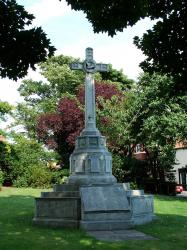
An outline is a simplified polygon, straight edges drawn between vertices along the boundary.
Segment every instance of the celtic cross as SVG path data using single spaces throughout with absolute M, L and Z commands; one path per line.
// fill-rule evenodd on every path
M 72 63 L 70 66 L 71 69 L 76 70 L 82 70 L 86 73 L 85 82 L 85 130 L 83 131 L 97 131 L 96 126 L 96 122 L 95 103 L 95 94 L 94 77 L 94 73 L 97 72 L 107 72 L 108 70 L 108 64 L 96 63 L 93 58 L 93 49 L 91 48 L 86 48 L 86 58 L 83 63 L 77 62 Z

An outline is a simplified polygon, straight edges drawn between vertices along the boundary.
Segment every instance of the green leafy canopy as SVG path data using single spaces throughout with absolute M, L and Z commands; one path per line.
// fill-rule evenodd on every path
M 1 0 L 0 3 L 0 56 L 0 74 L 3 78 L 7 77 L 14 80 L 21 78 L 26 75 L 29 67 L 35 70 L 35 64 L 46 60 L 48 56 L 54 55 L 55 48 L 51 45 L 49 40 L 44 32 L 41 27 L 31 28 L 29 30 L 28 26 L 33 22 L 34 16 L 26 11 L 23 6 L 17 4 L 15 0 Z

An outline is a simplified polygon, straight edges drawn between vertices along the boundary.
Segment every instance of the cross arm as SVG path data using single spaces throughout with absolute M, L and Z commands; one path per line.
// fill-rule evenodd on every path
M 75 70 L 82 70 L 83 68 L 83 64 L 78 62 L 74 62 L 70 64 L 70 69 Z
M 109 69 L 108 64 L 103 64 L 99 63 L 101 64 L 96 64 L 96 71 L 101 72 L 105 72 L 109 71 Z

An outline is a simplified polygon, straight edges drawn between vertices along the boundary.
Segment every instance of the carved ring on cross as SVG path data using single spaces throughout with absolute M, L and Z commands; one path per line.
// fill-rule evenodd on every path
M 91 73 L 95 73 L 96 71 L 96 62 L 95 61 L 90 59 L 91 60 L 85 60 L 83 64 L 83 69 L 84 67 L 85 72 Z

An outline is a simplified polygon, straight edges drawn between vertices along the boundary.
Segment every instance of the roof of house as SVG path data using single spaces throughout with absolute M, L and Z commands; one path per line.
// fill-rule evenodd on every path
M 187 148 L 187 142 L 177 142 L 175 146 L 175 149 L 180 149 Z
M 0 135 L 0 141 L 6 141 L 6 138 L 2 135 Z

